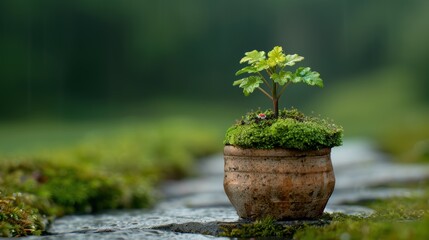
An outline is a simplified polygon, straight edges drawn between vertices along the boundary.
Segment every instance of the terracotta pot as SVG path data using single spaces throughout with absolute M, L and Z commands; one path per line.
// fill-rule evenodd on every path
M 244 149 L 232 146 L 224 146 L 224 164 L 224 189 L 227 196 L 241 218 L 253 220 L 269 216 L 277 220 L 298 219 L 313 219 L 321 216 L 329 198 L 334 190 L 335 178 L 330 157 L 331 148 L 311 151 L 304 151 L 281 149 L 266 150 L 262 149 Z

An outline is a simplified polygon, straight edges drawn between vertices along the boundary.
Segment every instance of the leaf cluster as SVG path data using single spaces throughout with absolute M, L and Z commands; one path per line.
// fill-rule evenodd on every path
M 308 67 L 300 67 L 293 71 L 286 71 L 285 68 L 289 66 L 293 66 L 305 58 L 297 54 L 287 55 L 283 52 L 283 48 L 279 46 L 275 46 L 267 55 L 262 51 L 254 50 L 250 52 L 246 52 L 244 57 L 240 61 L 240 63 L 246 63 L 249 65 L 236 72 L 236 75 L 246 74 L 250 74 L 250 76 L 234 81 L 233 85 L 242 88 L 245 96 L 247 96 L 256 89 L 258 89 L 271 99 L 278 99 L 282 94 L 289 83 L 305 83 L 309 85 L 323 87 L 323 82 L 318 72 L 313 71 Z M 277 86 L 282 86 L 281 90 L 277 91 Z M 265 89 L 260 85 L 265 84 Z
M 261 112 L 260 110 L 247 113 L 243 118 L 227 130 L 224 142 L 225 145 L 233 145 L 245 148 L 271 149 L 276 148 L 307 150 L 311 150 L 334 147 L 342 145 L 342 140 L 343 128 L 325 119 L 307 116 L 295 109 L 289 110 L 284 109 L 280 111 L 278 118 L 275 118 L 273 111 L 269 110 L 263 112 L 266 116 L 264 120 L 258 117 Z

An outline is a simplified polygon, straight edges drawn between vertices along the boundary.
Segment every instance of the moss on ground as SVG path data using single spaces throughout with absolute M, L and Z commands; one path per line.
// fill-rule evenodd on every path
M 329 225 L 322 227 L 307 227 L 298 231 L 294 236 L 295 239 L 384 239 L 388 240 L 403 239 L 425 239 L 429 234 L 429 230 L 427 227 L 429 223 L 429 211 L 427 199 L 427 193 L 425 197 L 407 198 L 398 198 L 389 200 L 379 201 L 370 204 L 370 206 L 376 210 L 376 214 L 366 218 L 343 216 L 339 218 L 334 218 Z
M 44 213 L 46 213 L 50 206 L 49 202 L 45 201 L 40 201 L 35 195 L 18 193 L 7 195 L 0 193 L 0 237 L 11 237 L 31 235 L 40 235 L 44 229 L 47 222 Z
M 78 145 L 60 150 L 35 154 L 23 157 L 6 157 L 0 160 L 0 237 L 10 237 L 42 234 L 48 222 L 59 216 L 76 213 L 93 213 L 108 209 L 129 208 L 143 208 L 150 207 L 155 200 L 154 188 L 160 181 L 171 178 L 181 178 L 192 173 L 190 167 L 196 159 L 202 156 L 220 151 L 220 137 L 213 131 L 202 124 L 184 119 L 174 119 L 167 121 L 162 121 L 127 127 L 107 136 L 97 135 L 81 141 Z
M 252 223 L 242 224 L 226 227 L 227 226 L 222 227 L 220 235 L 226 237 L 243 238 L 266 237 L 291 238 L 296 231 L 304 226 L 304 224 L 285 225 L 277 222 L 270 217 L 266 217 L 266 218 L 258 220 Z
M 239 121 L 234 125 L 228 129 L 225 137 L 224 144 L 229 145 L 233 145 L 245 148 L 252 148 L 267 149 L 280 148 L 304 150 L 310 150 L 335 147 L 342 144 L 342 137 L 343 129 L 339 126 L 325 119 L 307 116 L 295 109 L 289 110 L 280 110 L 279 119 L 275 119 L 272 111 L 268 110 L 264 112 L 258 111 L 248 113 Z M 259 117 L 260 113 L 264 114 L 264 118 Z

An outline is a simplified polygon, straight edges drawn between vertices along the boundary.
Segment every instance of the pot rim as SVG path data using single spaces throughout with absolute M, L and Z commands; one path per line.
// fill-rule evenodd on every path
M 281 157 L 289 157 L 312 156 L 321 156 L 326 155 L 331 153 L 331 148 L 327 148 L 311 150 L 286 149 L 281 148 L 269 149 L 242 148 L 237 146 L 231 145 L 224 145 L 224 155 L 231 156 L 258 156 Z

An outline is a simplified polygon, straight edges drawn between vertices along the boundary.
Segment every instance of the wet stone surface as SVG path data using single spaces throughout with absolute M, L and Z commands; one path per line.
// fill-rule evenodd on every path
M 50 230 L 51 236 L 45 236 L 44 239 L 56 239 L 60 238 L 65 239 L 207 239 L 213 239 L 213 237 L 199 234 L 186 234 L 173 231 L 167 231 L 167 228 L 158 227 L 170 224 L 188 224 L 193 222 L 197 222 L 201 225 L 194 231 L 188 228 L 189 232 L 206 231 L 202 227 L 202 226 L 213 231 L 210 224 L 220 220 L 228 222 L 232 222 L 237 221 L 237 217 L 234 211 L 231 207 L 227 208 L 212 207 L 210 208 L 189 208 L 167 209 L 156 209 L 149 211 L 140 210 L 128 211 L 115 211 L 96 215 L 68 216 L 57 220 L 52 226 Z
M 162 188 L 165 200 L 151 210 L 114 211 L 96 215 L 69 216 L 56 220 L 48 231 L 50 235 L 39 237 L 27 237 L 32 239 L 156 239 L 228 239 L 211 235 L 219 234 L 219 227 L 230 224 L 242 224 L 223 191 L 223 158 L 220 154 L 203 160 L 196 171 L 200 173 L 198 178 L 175 182 L 166 183 Z M 365 200 L 388 198 L 398 196 L 410 196 L 422 193 L 402 188 L 391 188 L 386 186 L 395 183 L 411 182 L 429 178 L 429 165 L 403 165 L 391 163 L 388 158 L 374 150 L 371 144 L 365 141 L 345 142 L 343 147 L 333 149 L 332 158 L 336 179 L 336 186 L 333 194 L 329 201 L 325 212 L 340 212 L 351 215 L 371 215 L 373 210 L 355 204 L 360 201 Z M 307 224 L 321 224 L 316 221 Z M 298 222 L 290 222 L 290 224 L 303 224 Z

